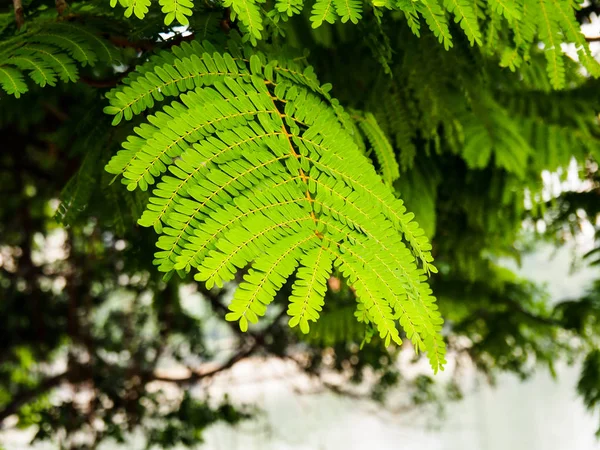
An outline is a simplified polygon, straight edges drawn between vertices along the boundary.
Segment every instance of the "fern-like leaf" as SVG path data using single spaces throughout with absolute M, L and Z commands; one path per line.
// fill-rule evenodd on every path
M 517 0 L 489 0 L 489 5 L 493 12 L 503 16 L 510 22 L 521 19 L 521 13 L 520 6 L 521 2 Z
M 563 56 L 560 46 L 561 38 L 561 30 L 556 17 L 553 13 L 552 4 L 546 0 L 539 0 L 540 13 L 538 17 L 538 25 L 540 36 L 546 44 L 545 53 L 547 61 L 547 67 L 548 73 L 552 86 L 556 89 L 560 89 L 564 87 L 565 83 L 565 72 Z
M 57 78 L 55 72 L 42 60 L 33 55 L 22 54 L 22 55 L 13 57 L 9 59 L 8 63 L 22 70 L 29 70 L 29 76 L 35 83 L 42 87 L 48 85 L 53 86 L 56 84 Z
M 408 24 L 411 30 L 415 36 L 420 37 L 420 28 L 419 13 L 417 7 L 417 3 L 410 0 L 397 0 L 396 5 L 404 14 Z
M 246 29 L 248 33 L 246 36 L 249 36 L 250 41 L 254 43 L 261 39 L 263 27 L 262 18 L 258 4 L 256 4 L 261 2 L 254 0 L 225 0 L 223 4 L 227 7 L 231 7 Z
M 114 47 L 107 41 L 95 34 L 92 29 L 66 22 L 43 22 L 33 26 L 32 30 L 19 37 L 15 44 L 4 49 L 0 49 L 0 69 L 3 69 L 4 79 L 2 86 L 8 93 L 17 96 L 28 90 L 21 72 L 25 71 L 34 82 L 40 86 L 55 86 L 58 80 L 65 82 L 78 80 L 78 72 L 77 65 L 86 66 L 93 66 L 99 61 L 109 63 L 117 59 L 118 55 Z
M 93 66 L 97 60 L 97 56 L 89 42 L 76 33 L 65 33 L 65 30 L 60 24 L 43 27 L 40 31 L 33 34 L 29 40 L 43 45 L 51 45 L 63 49 L 75 60 L 79 62 L 82 66 L 88 65 Z
M 139 19 L 143 19 L 149 10 L 151 4 L 151 0 L 132 0 L 127 3 L 124 15 L 126 17 L 131 17 L 132 14 L 136 16 Z
M 362 316 L 376 327 L 383 341 L 401 343 L 398 323 L 417 349 L 438 352 L 429 358 L 435 370 L 443 365 L 444 345 L 438 337 L 442 322 L 426 280 L 428 271 L 435 271 L 427 238 L 403 205 L 377 175 L 371 162 L 363 155 L 346 123 L 347 114 L 316 79 L 311 68 L 299 66 L 297 62 L 272 60 L 232 41 L 226 51 L 216 51 L 207 44 L 186 44 L 151 60 L 128 78 L 125 85 L 108 95 L 111 105 L 104 109 L 119 122 L 154 106 L 154 101 L 173 95 L 179 98 L 147 119 L 107 166 L 109 172 L 122 175 L 129 189 L 155 187 L 139 224 L 153 227 L 160 234 L 155 262 L 161 271 L 197 269 L 196 280 L 204 282 L 208 288 L 231 281 L 241 268 L 252 265 L 232 300 L 228 319 L 238 321 L 243 330 L 261 317 L 279 289 L 299 265 L 289 305 L 290 324 L 307 332 L 310 321 L 316 321 L 323 304 L 327 280 L 333 266 L 340 268 L 356 290 Z M 372 135 L 373 146 L 382 146 L 382 158 L 389 158 L 390 146 L 372 116 L 366 115 L 366 133 Z
M 576 44 L 580 61 L 590 74 L 596 77 L 600 76 L 600 63 L 594 58 L 582 32 L 581 33 L 580 24 L 576 21 L 575 11 L 569 2 L 564 0 L 552 0 L 551 4 L 554 10 L 554 15 L 558 18 L 558 22 L 563 30 L 567 38 L 572 42 Z
M 362 16 L 362 2 L 359 0 L 334 0 L 334 5 L 335 5 L 337 14 L 341 17 L 341 22 L 345 23 L 350 20 L 354 25 L 358 23 Z
M 8 94 L 13 95 L 17 98 L 19 98 L 21 94 L 27 92 L 27 86 L 24 81 L 23 77 L 20 71 L 17 70 L 10 67 L 4 67 L 0 66 L 0 85 Z
M 301 12 L 303 8 L 303 0 L 276 0 L 275 5 L 275 9 L 280 13 L 282 13 L 290 17 Z
M 290 305 L 287 312 L 291 318 L 289 324 L 292 327 L 299 325 L 302 332 L 306 334 L 309 330 L 309 321 L 316 322 L 319 318 L 319 313 L 322 309 L 324 302 L 324 298 L 327 288 L 327 281 L 331 275 L 333 259 L 332 253 L 325 247 L 319 247 L 305 253 L 301 261 L 301 267 L 298 271 L 290 299 Z
M 460 24 L 461 27 L 465 33 L 471 45 L 477 44 L 482 46 L 482 38 L 475 10 L 474 10 L 470 1 L 468 0 L 444 0 L 444 5 L 447 10 L 455 15 L 455 22 Z
M 420 0 L 417 7 L 419 11 L 423 16 L 429 27 L 436 37 L 439 42 L 443 44 L 445 49 L 447 50 L 453 46 L 445 12 L 440 5 L 437 0 Z
M 313 6 L 311 13 L 310 21 L 312 22 L 312 28 L 317 28 L 322 25 L 323 22 L 327 22 L 333 24 L 337 18 L 334 0 L 316 0 Z
M 362 117 L 358 116 L 358 123 L 360 128 L 366 136 L 374 151 L 380 166 L 383 179 L 390 185 L 400 176 L 398 164 L 392 146 L 372 113 L 367 113 Z

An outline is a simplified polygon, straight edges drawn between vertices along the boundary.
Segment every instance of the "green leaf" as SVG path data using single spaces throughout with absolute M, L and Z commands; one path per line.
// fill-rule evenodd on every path
M 224 0 L 223 5 L 226 7 L 231 7 L 248 32 L 250 41 L 254 43 L 262 37 L 262 33 L 263 28 L 262 19 L 259 8 L 256 1 L 252 0 Z
M 313 6 L 311 13 L 310 21 L 312 22 L 312 28 L 317 28 L 321 26 L 323 22 L 327 22 L 333 24 L 337 17 L 334 0 L 316 0 Z
M 320 86 L 311 68 L 304 68 L 289 60 L 269 60 L 265 55 L 229 42 L 228 52 L 209 53 L 198 43 L 174 48 L 174 56 L 156 55 L 124 84 L 107 95 L 111 104 L 105 111 L 121 121 L 155 107 L 151 97 L 159 101 L 170 95 L 180 100 L 166 105 L 145 120 L 106 167 L 110 173 L 122 174 L 129 190 L 154 188 L 139 225 L 154 228 L 160 235 L 154 262 L 162 272 L 198 270 L 194 277 L 210 288 L 233 281 L 240 269 L 250 266 L 232 301 L 227 320 L 238 321 L 242 331 L 265 314 L 267 306 L 300 263 L 289 304 L 290 324 L 307 332 L 324 305 L 327 281 L 334 265 L 342 269 L 355 290 L 364 318 L 374 324 L 385 344 L 401 343 L 397 325 L 402 327 L 417 349 L 438 352 L 430 357 L 431 364 L 443 364 L 443 341 L 431 337 L 440 333 L 442 321 L 426 281 L 428 272 L 437 270 L 432 264 L 431 245 L 413 218 L 363 154 L 352 127 L 346 127 L 347 114 L 329 94 L 330 86 Z M 372 114 L 364 115 L 362 128 L 374 147 L 389 185 L 399 173 L 391 145 Z
M 292 288 L 292 295 L 290 298 L 290 304 L 287 312 L 290 317 L 289 325 L 292 327 L 299 325 L 303 333 L 308 333 L 309 329 L 309 321 L 317 322 L 324 303 L 324 297 L 327 290 L 327 281 L 331 275 L 333 259 L 332 253 L 325 248 L 320 247 L 309 251 L 304 255 L 301 261 L 301 268 L 297 271 L 296 280 Z
M 22 74 L 17 70 L 6 66 L 0 66 L 0 86 L 10 95 L 14 95 L 17 99 L 28 90 L 23 78 Z

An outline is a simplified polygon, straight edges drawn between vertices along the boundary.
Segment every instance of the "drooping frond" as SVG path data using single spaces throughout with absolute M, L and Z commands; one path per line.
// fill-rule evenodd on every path
M 188 16 L 192 15 L 193 2 L 190 0 L 159 0 L 161 10 L 165 15 L 164 21 L 166 25 L 170 25 L 175 19 L 180 24 L 185 26 L 189 24 Z
M 560 43 L 567 41 L 575 45 L 581 63 L 594 76 L 600 76 L 600 63 L 593 57 L 589 45 L 579 29 L 575 14 L 577 5 L 567 0 L 492 0 L 488 2 L 464 0 L 377 0 L 372 3 L 375 18 L 380 21 L 388 9 L 402 14 L 411 31 L 417 36 L 421 35 L 421 24 L 424 23 L 446 50 L 451 49 L 458 27 L 451 27 L 452 20 L 458 25 L 471 44 L 485 48 L 488 53 L 497 55 L 502 60 L 501 64 L 514 70 L 529 59 L 530 50 L 541 44 L 545 49 L 548 75 L 554 87 L 558 89 L 565 87 L 565 58 Z M 283 21 L 309 7 L 311 28 L 318 28 L 325 23 L 333 24 L 337 22 L 357 24 L 363 17 L 363 3 L 358 0 L 316 0 L 311 4 L 298 0 L 277 0 L 271 3 L 257 0 L 225 0 L 222 5 L 231 9 L 231 19 L 237 22 L 244 40 L 256 45 L 265 35 L 265 26 L 272 27 L 277 35 L 284 35 L 285 31 L 279 28 L 279 20 Z M 168 26 L 175 20 L 183 25 L 187 25 L 194 9 L 204 7 L 190 0 L 158 0 L 165 14 L 165 22 Z M 125 9 L 125 15 L 143 18 L 151 7 L 151 0 L 110 0 L 113 7 L 120 3 Z
M 558 22 L 557 18 L 553 15 L 550 7 L 550 3 L 545 0 L 539 0 L 540 10 L 538 17 L 538 25 L 540 36 L 546 45 L 545 53 L 548 64 L 547 68 L 549 77 L 554 88 L 559 88 L 563 87 L 565 82 L 564 63 L 561 52 L 560 45 L 561 40 L 560 35 L 561 31 Z
M 303 8 L 303 0 L 277 0 L 275 4 L 275 10 L 279 13 L 285 18 L 285 16 L 290 17 L 301 12 Z
M 520 0 L 489 0 L 489 6 L 493 12 L 505 17 L 507 21 L 511 22 L 517 20 L 521 19 L 521 12 L 520 8 L 521 2 Z
M 477 44 L 482 46 L 482 38 L 476 14 L 471 2 L 467 0 L 444 0 L 444 6 L 449 12 L 454 14 L 456 23 L 459 23 L 469 40 L 471 45 Z
M 169 25 L 175 21 L 184 26 L 189 24 L 189 18 L 193 12 L 194 3 L 190 0 L 158 0 L 161 10 L 164 15 L 164 24 Z M 119 5 L 126 9 L 124 12 L 125 17 L 130 17 L 133 15 L 139 19 L 144 19 L 152 4 L 152 0 L 110 0 L 110 6 L 114 8 Z
M 335 5 L 337 14 L 340 16 L 342 24 L 350 21 L 354 24 L 358 23 L 362 16 L 362 2 L 359 0 L 334 0 L 334 5 Z
M 425 19 L 429 27 L 440 43 L 442 43 L 445 49 L 449 49 L 453 46 L 445 12 L 437 1 L 438 0 L 421 0 L 418 4 L 418 9 Z
M 313 6 L 310 19 L 312 23 L 312 27 L 317 28 L 323 24 L 323 22 L 334 23 L 337 18 L 336 9 L 335 10 L 334 0 L 316 0 Z
M 139 224 L 153 227 L 160 234 L 155 262 L 161 271 L 197 269 L 195 278 L 210 287 L 233 280 L 240 269 L 250 266 L 231 303 L 228 319 L 239 321 L 242 330 L 258 320 L 285 281 L 297 270 L 289 305 L 290 325 L 307 332 L 310 322 L 316 321 L 322 308 L 328 279 L 333 267 L 339 268 L 354 287 L 364 319 L 375 325 L 383 341 L 400 343 L 399 323 L 418 350 L 427 351 L 435 371 L 444 364 L 444 348 L 439 333 L 442 322 L 427 282 L 427 273 L 434 270 L 428 240 L 399 199 L 395 198 L 358 147 L 346 114 L 328 92 L 330 87 L 320 85 L 310 68 L 289 60 L 274 60 L 231 41 L 226 51 L 195 42 L 156 56 L 131 75 L 122 87 L 109 94 L 110 105 L 104 110 L 115 117 L 114 124 L 154 107 L 154 102 L 176 97 L 139 126 L 107 166 L 109 173 L 123 174 L 123 182 L 131 189 L 154 190 Z M 389 144 L 373 116 L 365 115 L 372 146 L 378 146 L 387 178 L 394 179 Z
M 27 86 L 24 81 L 23 76 L 19 70 L 10 67 L 6 67 L 0 66 L 0 86 L 9 94 L 13 95 L 18 98 L 23 93 L 27 92 Z
M 132 14 L 139 19 L 143 19 L 148 11 L 151 4 L 151 0 L 127 0 L 122 2 L 125 8 L 124 17 L 131 17 Z M 111 6 L 116 6 L 118 0 L 111 0 Z
M 233 8 L 234 13 L 234 17 L 237 16 L 247 31 L 250 40 L 255 43 L 256 41 L 261 39 L 261 32 L 263 28 L 262 22 L 262 18 L 258 4 L 261 1 L 249 0 L 224 0 L 224 6 Z
M 55 216 L 58 221 L 66 225 L 70 225 L 75 217 L 77 217 L 81 211 L 85 209 L 91 197 L 97 181 L 95 178 L 96 171 L 94 169 L 98 162 L 99 150 L 96 148 L 87 153 L 78 171 L 65 186 L 61 194 L 61 200 Z
M 485 99 L 474 102 L 474 111 L 463 119 L 465 139 L 465 145 L 461 153 L 470 167 L 477 168 L 482 168 L 487 166 L 493 154 L 496 165 L 524 178 L 527 160 L 533 151 L 519 129 L 502 108 L 498 107 L 491 99 Z
M 403 12 L 408 25 L 411 31 L 418 37 L 420 36 L 420 27 L 419 14 L 417 8 L 417 2 L 413 2 L 410 0 L 398 0 L 396 3 L 397 8 L 398 8 Z M 392 9 L 391 2 L 385 5 Z
M 74 82 L 79 78 L 77 65 L 86 66 L 94 66 L 97 62 L 110 63 L 117 60 L 118 54 L 113 45 L 98 35 L 94 33 L 93 29 L 67 22 L 44 21 L 39 24 L 35 23 L 29 31 L 21 36 L 10 45 L 0 48 L 0 84 L 7 93 L 17 97 L 29 90 L 25 81 L 25 74 L 36 84 L 42 87 L 49 86 L 55 86 L 58 80 L 65 82 Z
M 363 116 L 357 115 L 355 116 L 360 128 L 367 138 L 376 156 L 381 169 L 382 176 L 386 183 L 391 184 L 400 176 L 399 167 L 395 157 L 394 151 L 386 136 L 380 127 L 372 113 L 368 112 Z
M 316 322 L 319 318 L 323 303 L 324 296 L 327 289 L 327 281 L 332 271 L 333 255 L 326 247 L 322 246 L 309 251 L 305 254 L 300 262 L 301 266 L 297 273 L 296 280 L 294 284 L 288 312 L 291 318 L 289 323 L 291 327 L 299 325 L 303 333 L 308 333 L 309 329 L 309 321 Z

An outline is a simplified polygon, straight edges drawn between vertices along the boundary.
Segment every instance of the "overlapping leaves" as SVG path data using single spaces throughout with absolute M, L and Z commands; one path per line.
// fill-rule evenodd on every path
M 25 74 L 36 84 L 42 87 L 49 86 L 55 86 L 58 81 L 73 82 L 79 78 L 78 65 L 85 66 L 93 66 L 99 61 L 110 63 L 116 60 L 118 56 L 114 47 L 92 29 L 67 22 L 48 21 L 32 25 L 31 30 L 3 43 L 0 47 L 0 87 L 9 94 L 18 97 L 28 91 Z
M 357 293 L 357 320 L 374 324 L 384 342 L 401 344 L 398 322 L 417 350 L 427 351 L 434 371 L 444 365 L 444 345 L 440 335 L 442 321 L 426 279 L 429 272 L 435 270 L 426 236 L 359 149 L 348 115 L 328 93 L 330 86 L 320 86 L 310 67 L 303 67 L 292 61 L 276 61 L 232 42 L 226 52 L 195 41 L 154 57 L 109 95 L 110 104 L 105 111 L 114 116 L 114 124 L 154 107 L 155 102 L 177 97 L 137 128 L 106 167 L 109 172 L 122 175 L 128 189 L 154 190 L 139 224 L 153 227 L 160 234 L 155 262 L 162 272 L 197 270 L 195 278 L 210 287 L 231 281 L 241 269 L 251 266 L 236 290 L 227 319 L 238 321 L 243 331 L 260 317 L 286 280 L 295 273 L 289 308 L 290 324 L 307 333 L 322 309 L 327 281 L 334 271 L 343 275 Z M 377 142 L 387 138 L 372 122 L 368 130 L 378 130 Z

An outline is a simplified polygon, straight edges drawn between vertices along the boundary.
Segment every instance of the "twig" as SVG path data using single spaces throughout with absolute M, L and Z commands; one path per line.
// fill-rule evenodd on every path
M 513 300 L 504 298 L 501 302 L 508 306 L 514 313 L 519 314 L 534 322 L 545 325 L 550 326 L 564 327 L 564 323 L 551 317 L 537 315 L 524 308 L 517 302 Z M 481 308 L 476 310 L 461 321 L 454 325 L 454 328 L 458 329 L 462 329 L 473 323 L 478 319 L 489 319 L 493 314 L 503 312 L 505 311 L 493 311 Z
M 159 381 L 170 382 L 180 384 L 188 384 L 193 383 L 205 378 L 213 376 L 234 366 L 239 361 L 249 356 L 257 350 L 260 345 L 256 340 L 251 346 L 236 353 L 220 366 L 214 369 L 205 372 L 193 371 L 189 376 L 182 378 L 174 378 L 155 375 L 151 375 L 148 379 L 148 381 Z
M 504 299 L 503 301 L 510 306 L 519 313 L 532 321 L 537 322 L 541 324 L 552 326 L 564 327 L 564 323 L 558 320 L 554 319 L 550 317 L 540 316 L 533 313 L 529 311 L 524 308 L 517 302 L 513 300 L 509 299 Z
M 79 81 L 92 87 L 97 88 L 110 88 L 114 87 L 126 76 L 127 72 L 124 72 L 117 77 L 110 79 L 100 80 L 96 80 L 84 76 L 80 76 Z
M 23 405 L 36 398 L 67 380 L 71 374 L 71 371 L 67 371 L 58 375 L 48 378 L 35 387 L 26 391 L 21 392 L 14 396 L 12 401 L 5 406 L 0 412 L 0 429 L 3 420 L 7 417 L 18 412 L 18 411 Z
M 18 30 L 19 29 L 23 26 L 25 21 L 24 16 L 24 12 L 22 4 L 22 0 L 13 0 L 13 4 L 15 13 L 15 19 L 17 26 Z
M 66 0 L 55 0 L 55 6 L 59 16 L 62 16 L 65 11 L 67 10 L 68 6 Z

